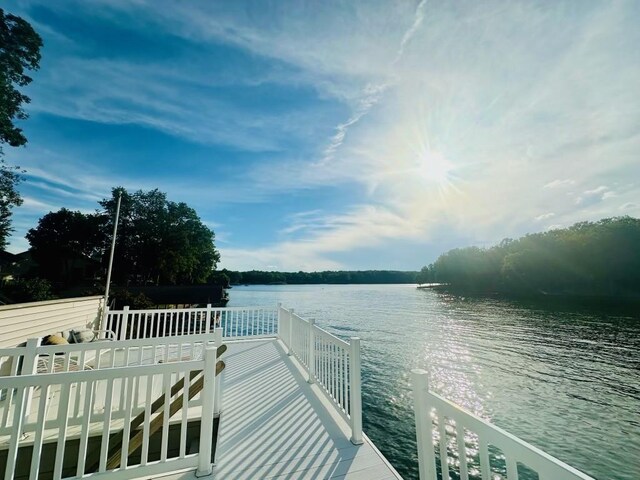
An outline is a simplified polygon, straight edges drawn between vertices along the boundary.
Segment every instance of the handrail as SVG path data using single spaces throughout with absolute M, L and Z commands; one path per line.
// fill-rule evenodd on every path
M 351 428 L 351 441 L 355 444 L 363 444 L 362 423 L 360 360 L 360 340 L 356 337 L 351 338 L 349 343 L 315 325 L 314 320 L 306 320 L 293 311 L 279 306 L 279 337 L 287 348 L 287 353 L 296 357 L 307 371 L 308 382 L 317 384 L 321 393 L 326 397 L 335 408 L 337 413 L 349 423 Z
M 208 304 L 206 308 L 158 309 L 130 310 L 128 306 L 120 310 L 107 310 L 103 327 L 114 331 L 120 340 L 141 338 L 174 336 L 207 333 L 219 325 L 223 330 L 223 337 L 227 339 L 250 337 L 276 337 L 278 333 L 277 310 L 271 307 L 232 307 L 216 308 Z
M 479 467 L 483 480 L 491 478 L 503 478 L 493 471 L 489 454 L 489 445 L 499 449 L 505 456 L 507 480 L 518 480 L 519 473 L 518 464 L 522 464 L 537 473 L 539 480 L 595 480 L 589 476 L 500 428 L 476 416 L 446 399 L 430 391 L 428 384 L 428 373 L 422 370 L 412 370 L 420 480 L 437 480 L 436 455 L 437 449 L 442 478 L 449 478 L 450 468 L 454 468 L 456 477 L 462 480 L 469 480 L 469 471 L 467 447 L 468 440 L 467 431 L 471 432 L 477 436 L 477 445 L 473 447 L 479 450 Z M 455 435 L 448 434 L 446 427 L 447 420 L 455 422 Z M 459 461 L 457 468 L 447 460 L 451 456 L 456 457 Z M 433 431 L 435 426 L 437 433 L 435 447 Z M 455 437 L 455 442 L 446 440 L 448 436 Z
M 129 452 L 134 441 L 140 441 L 143 448 L 142 456 L 137 465 L 128 465 L 123 454 L 122 467 L 136 472 L 133 476 L 148 476 L 184 468 L 196 468 L 205 474 L 211 471 L 212 427 L 219 387 L 214 373 L 222 367 L 216 363 L 217 352 L 223 348 L 206 347 L 204 356 L 197 360 L 184 360 L 146 365 L 122 366 L 101 369 L 0 377 L 0 388 L 12 392 L 12 402 L 2 402 L 1 408 L 11 410 L 8 415 L 12 419 L 12 431 L 8 441 L 8 452 L 4 478 L 10 480 L 14 478 L 19 448 L 23 447 L 25 440 L 21 435 L 27 422 L 32 422 L 34 435 L 26 440 L 32 445 L 31 463 L 24 465 L 26 475 L 37 479 L 41 466 L 40 457 L 44 442 L 53 440 L 57 443 L 52 477 L 61 478 L 65 449 L 70 436 L 71 417 L 76 416 L 80 421 L 73 424 L 79 439 L 76 477 L 85 477 L 89 437 L 93 435 L 101 436 L 98 473 L 106 473 L 113 434 L 122 429 L 121 452 Z M 191 378 L 196 371 L 204 371 L 204 375 L 195 383 L 185 380 L 187 387 L 199 386 L 193 389 L 177 403 L 159 408 L 162 413 L 152 420 L 151 393 L 159 388 L 164 392 L 165 400 L 173 397 L 176 384 L 170 379 Z M 195 406 L 202 403 L 200 444 L 197 454 L 186 454 L 187 409 Z M 180 455 L 168 458 L 168 447 L 165 440 L 169 433 L 169 417 L 180 409 L 184 410 L 180 424 Z M 161 463 L 148 462 L 149 438 L 155 429 L 162 429 Z M 33 399 L 33 409 L 27 408 L 29 392 L 39 391 L 39 396 Z M 143 421 L 133 428 L 137 419 L 136 413 L 145 412 Z M 130 440 L 133 429 L 143 426 Z M 52 401 L 52 392 L 57 400 Z M 198 395 L 200 386 L 203 391 Z
M 132 455 L 142 446 L 144 435 L 144 431 L 139 431 L 129 442 L 127 453 L 127 457 Z M 122 445 L 116 445 L 115 451 L 107 461 L 107 470 L 111 470 L 120 467 L 122 456 L 122 449 L 118 448 Z M 195 383 L 187 387 L 188 400 L 190 400 L 204 388 L 205 376 L 198 378 Z M 167 417 L 170 418 L 183 408 L 184 404 L 184 392 L 170 404 Z M 165 418 L 165 412 L 160 412 L 158 416 L 150 423 L 148 436 L 151 436 L 161 428 Z M 215 377 L 217 376 L 225 369 L 225 363 L 221 360 L 216 363 Z M 183 379 L 183 386 L 178 390 L 184 390 L 184 376 Z M 134 430 L 132 422 L 129 430 Z M 141 421 L 138 426 L 143 423 Z
M 144 423 L 146 418 L 157 413 L 165 404 L 166 396 L 163 392 L 151 405 L 148 416 L 145 409 L 135 418 L 131 422 L 129 430 L 134 431 Z M 171 387 L 169 399 L 173 397 L 185 388 L 185 383 L 187 383 L 187 389 L 189 389 L 189 399 L 190 401 L 197 392 L 191 394 L 188 384 L 201 374 L 203 370 L 192 370 L 188 376 L 189 380 L 186 382 L 186 376 L 182 377 Z M 114 438 L 110 440 L 111 450 L 112 454 L 107 462 L 108 468 L 111 463 L 113 468 L 117 468 L 120 464 L 120 459 L 119 450 L 122 444 L 124 430 L 122 430 Z M 129 442 L 129 456 L 133 454 L 142 444 L 143 437 L 141 436 L 139 444 L 133 449 L 134 439 Z M 227 346 L 223 344 L 218 347 L 216 351 L 216 358 L 220 358 L 227 350 Z M 224 362 L 219 361 L 216 365 L 216 378 L 224 368 Z M 98 460 L 96 460 L 92 466 L 88 470 L 92 472 L 96 471 L 98 467 Z M 150 426 L 150 436 L 158 429 Z M 200 387 L 198 391 L 202 388 L 202 377 L 196 382 L 200 382 Z M 141 431 L 137 435 L 142 435 Z M 197 383 L 191 386 L 195 387 Z M 114 461 L 117 457 L 117 462 Z

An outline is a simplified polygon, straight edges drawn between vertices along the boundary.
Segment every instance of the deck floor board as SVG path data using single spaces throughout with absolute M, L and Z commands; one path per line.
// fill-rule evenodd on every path
M 276 340 L 257 341 L 230 343 L 224 358 L 227 367 L 223 375 L 223 408 L 220 424 L 217 458 L 213 478 L 229 480 L 254 479 L 308 479 L 383 480 L 400 478 L 365 437 L 365 443 L 356 447 L 349 440 L 348 424 L 326 406 L 326 400 L 315 391 L 318 387 L 307 383 L 298 365 L 287 356 L 281 343 Z M 168 475 L 172 478 L 194 478 L 193 471 L 179 475 Z

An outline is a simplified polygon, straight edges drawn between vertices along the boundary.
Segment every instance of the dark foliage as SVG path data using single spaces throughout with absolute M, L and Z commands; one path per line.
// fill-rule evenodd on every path
M 99 202 L 104 210 L 91 214 L 70 211 L 64 208 L 56 212 L 51 212 L 40 219 L 38 226 L 28 232 L 27 237 L 32 247 L 31 254 L 38 265 L 39 275 L 52 281 L 60 289 L 91 282 L 99 276 L 103 281 L 108 263 L 109 250 L 118 195 L 122 192 L 122 202 L 114 261 L 112 282 L 117 285 L 188 284 L 205 283 L 219 260 L 219 255 L 214 245 L 214 233 L 202 223 L 194 210 L 185 204 L 168 201 L 165 194 L 157 190 L 130 193 L 121 188 L 115 188 L 111 198 Z
M 144 285 L 149 284 L 192 284 L 205 283 L 210 274 L 215 268 L 220 257 L 214 245 L 215 233 L 202 223 L 195 210 L 184 203 L 178 203 L 167 200 L 166 194 L 156 189 L 148 192 L 138 191 L 131 194 L 122 188 L 115 188 L 112 193 L 112 197 L 99 202 L 105 212 L 103 230 L 111 236 L 118 195 L 122 193 L 121 209 L 113 271 L 113 278 L 116 284 Z
M 18 120 L 24 120 L 28 116 L 21 106 L 30 102 L 30 98 L 17 89 L 28 85 L 32 79 L 25 72 L 29 70 L 37 70 L 39 66 L 42 41 L 40 37 L 33 29 L 30 24 L 21 18 L 10 14 L 5 14 L 4 10 L 0 8 L 0 157 L 2 156 L 2 146 L 6 144 L 15 147 L 24 145 L 27 141 L 22 131 L 14 122 Z M 22 200 L 16 188 L 21 179 L 18 167 L 10 167 L 0 158 L 0 248 L 4 248 L 7 243 L 7 238 L 11 231 L 11 208 L 22 204 Z
M 494 292 L 528 294 L 640 295 L 640 220 L 630 217 L 606 218 L 597 222 L 580 222 L 568 228 L 527 235 L 517 240 L 506 239 L 496 246 L 486 249 L 475 247 L 455 249 L 443 254 L 432 264 L 422 269 L 418 278 L 419 282 L 442 282 L 458 288 L 481 293 Z
M 37 227 L 29 230 L 26 236 L 31 246 L 31 256 L 38 265 L 39 275 L 50 280 L 63 287 L 79 283 L 84 279 L 93 277 L 100 269 L 100 264 L 107 237 L 102 227 L 104 221 L 101 214 L 84 214 L 78 211 L 71 211 L 64 208 L 56 212 L 50 212 L 39 220 Z
M 220 272 L 227 275 L 232 284 L 348 284 L 389 284 L 416 283 L 417 272 L 395 271 L 380 270 L 356 271 L 286 272 L 249 271 L 238 272 L 223 270 Z
M 30 279 L 21 279 L 15 280 L 7 284 L 3 289 L 3 294 L 14 303 L 21 303 L 48 300 L 56 297 L 52 294 L 52 286 L 47 280 L 38 278 L 34 278 Z

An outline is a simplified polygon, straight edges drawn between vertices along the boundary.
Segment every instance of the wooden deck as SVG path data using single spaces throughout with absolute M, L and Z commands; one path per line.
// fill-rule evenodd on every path
M 317 391 L 317 386 L 308 384 L 297 362 L 287 355 L 281 343 L 275 339 L 229 343 L 229 349 L 224 357 L 227 367 L 223 375 L 223 409 L 213 478 L 229 480 L 242 479 L 323 479 L 377 480 L 401 478 L 366 437 L 363 445 L 355 446 L 349 442 L 349 428 L 345 421 L 333 412 L 333 408 Z M 195 479 L 194 471 L 181 474 L 168 474 L 163 479 Z

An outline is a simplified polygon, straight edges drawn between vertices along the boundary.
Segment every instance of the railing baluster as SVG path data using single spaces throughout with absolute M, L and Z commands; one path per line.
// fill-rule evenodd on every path
M 443 413 L 438 411 L 438 420 L 439 442 L 439 449 L 441 470 L 442 480 L 449 480 L 450 478 L 448 464 L 447 439 L 446 432 L 446 421 Z
M 146 321 L 146 314 L 141 313 L 137 315 L 137 319 L 136 338 L 141 338 L 141 332 L 143 320 L 144 318 Z
M 36 428 L 33 446 L 32 447 L 32 451 L 29 480 L 34 480 L 38 479 L 43 441 L 44 428 Z M 49 386 L 47 385 L 40 388 L 40 398 L 38 406 L 38 413 L 36 423 L 37 426 L 43 426 L 46 420 L 46 416 L 49 391 Z
M 85 395 L 83 404 L 82 419 L 82 425 L 80 433 L 80 437 L 78 455 L 78 459 L 76 472 L 76 476 L 80 477 L 84 475 L 85 466 L 87 451 L 89 433 L 89 429 L 91 422 L 93 403 L 93 399 L 94 381 L 89 380 L 85 382 Z M 38 430 L 40 433 L 44 428 Z
M 58 429 L 58 438 L 56 448 L 56 452 L 53 475 L 54 480 L 59 480 L 62 476 L 62 471 L 65 447 L 66 447 L 66 440 L 68 421 L 69 397 L 71 385 L 70 380 L 61 385 L 61 393 L 60 402 L 58 406 L 58 412 L 57 421 L 59 426 Z
M 146 465 L 148 461 L 150 419 L 151 413 L 150 409 L 152 402 L 152 394 L 155 375 L 147 375 L 146 394 L 146 399 L 144 407 L 143 439 L 141 457 L 141 465 Z
M 507 480 L 518 480 L 518 474 L 517 463 L 514 456 L 512 454 L 505 451 L 504 454 L 506 458 L 507 476 Z
M 331 357 L 332 385 L 332 398 L 335 399 L 337 398 L 336 392 L 337 380 L 336 362 L 336 358 L 335 353 L 337 348 L 335 344 L 331 344 Z
M 17 387 L 16 400 L 14 406 L 14 414 L 13 421 L 14 431 L 16 434 L 11 436 L 7 456 L 5 472 L 5 480 L 12 480 L 14 476 L 20 437 L 20 432 L 22 432 L 22 427 L 26 411 L 26 392 L 24 391 L 31 387 Z
M 165 463 L 167 459 L 168 447 L 169 425 L 169 420 L 170 400 L 171 396 L 170 392 L 171 382 L 171 374 L 165 373 L 163 377 L 163 385 L 165 397 L 164 404 L 164 414 L 162 428 L 161 453 L 161 461 Z
M 460 469 L 460 480 L 468 480 L 468 475 L 467 458 L 464 428 L 460 421 L 456 420 L 456 436 Z
M 124 417 L 123 438 L 121 448 L 122 455 L 121 456 L 121 468 L 126 469 L 128 465 L 128 460 L 129 442 L 131 429 L 131 425 L 133 394 L 136 386 L 135 377 L 128 377 L 124 379 L 124 384 L 122 388 L 127 390 L 127 391 L 124 409 Z
M 184 399 L 184 403 L 182 407 L 182 414 L 180 434 L 180 445 L 179 454 L 180 458 L 184 458 L 186 454 L 187 433 L 188 423 L 188 419 L 189 399 L 186 393 L 189 392 L 190 384 L 190 372 L 185 372 L 184 377 L 184 385 L 183 392 L 185 392 Z
M 491 476 L 490 465 L 490 460 L 488 452 L 488 446 L 486 440 L 479 433 L 479 456 L 480 464 L 481 468 L 482 480 L 490 480 Z
M 104 413 L 102 432 L 100 456 L 99 469 L 100 473 L 106 471 L 106 464 L 108 453 L 108 448 L 111 419 L 112 406 L 113 388 L 114 378 L 108 378 L 106 381 L 106 387 Z M 114 356 L 112 351 L 112 357 Z

